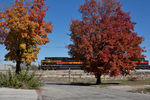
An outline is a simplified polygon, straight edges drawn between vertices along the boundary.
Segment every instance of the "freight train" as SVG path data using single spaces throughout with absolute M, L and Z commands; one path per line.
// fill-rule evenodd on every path
M 74 58 L 62 57 L 45 57 L 45 59 L 41 61 L 41 64 L 40 69 L 45 70 L 69 70 L 67 69 L 76 70 L 80 70 L 83 63 L 81 61 L 73 59 Z M 141 58 L 141 59 L 134 62 L 137 64 L 136 69 L 150 69 L 149 61 L 144 59 L 145 58 Z

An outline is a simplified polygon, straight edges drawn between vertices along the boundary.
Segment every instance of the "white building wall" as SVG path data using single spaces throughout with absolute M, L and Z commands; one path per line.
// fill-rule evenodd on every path
M 6 64 L 4 64 L 0 62 L 0 70 L 6 70 L 10 69 L 11 71 L 12 67 Z

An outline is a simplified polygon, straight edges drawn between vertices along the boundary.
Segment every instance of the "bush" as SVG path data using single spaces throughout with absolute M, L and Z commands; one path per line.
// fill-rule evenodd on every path
M 19 74 L 11 73 L 10 69 L 6 74 L 0 73 L 0 87 L 5 87 L 16 88 L 31 89 L 35 89 L 39 88 L 42 84 L 40 79 L 41 75 L 37 77 L 36 78 L 35 72 L 23 71 L 22 70 Z
M 135 81 L 139 79 L 137 77 L 133 77 L 128 79 L 130 81 Z

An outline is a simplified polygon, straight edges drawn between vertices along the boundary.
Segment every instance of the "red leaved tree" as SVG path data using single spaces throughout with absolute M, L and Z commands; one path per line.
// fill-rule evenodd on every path
M 84 4 L 80 6 L 79 12 L 82 14 L 82 20 L 72 20 L 72 24 L 70 25 L 70 29 L 72 33 L 70 34 L 71 38 L 71 40 L 73 43 L 68 46 L 69 50 L 69 54 L 74 58 L 81 60 L 83 63 L 82 69 L 83 69 L 88 72 L 93 72 L 97 79 L 97 84 L 101 84 L 101 75 L 105 75 L 116 76 L 120 74 L 129 74 L 130 70 L 134 70 L 136 66 L 132 59 L 137 58 L 143 57 L 144 56 L 140 53 L 145 51 L 139 46 L 142 42 L 143 38 L 138 36 L 134 31 L 134 27 L 135 23 L 130 21 L 132 20 L 131 19 L 128 13 L 122 11 L 120 2 L 119 2 L 115 0 L 101 0 L 98 2 L 95 0 L 85 0 Z

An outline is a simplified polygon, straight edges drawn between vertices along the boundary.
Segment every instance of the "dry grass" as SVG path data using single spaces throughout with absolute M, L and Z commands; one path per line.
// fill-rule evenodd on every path
M 131 86 L 140 85 L 150 85 L 150 80 L 136 80 L 132 81 L 126 80 L 107 80 L 102 82 L 104 83 L 102 84 L 106 84 L 110 85 L 108 84 L 113 85 L 127 85 Z
M 125 80 L 106 80 L 101 82 L 103 83 L 99 85 L 94 84 L 96 83 L 94 82 L 73 82 L 69 84 L 73 85 L 77 85 L 82 86 L 80 85 L 85 86 L 89 86 L 100 87 L 115 86 L 121 86 L 125 85 L 132 86 L 139 86 L 146 85 L 150 85 L 150 81 L 148 80 L 137 80 L 133 81 Z

